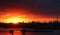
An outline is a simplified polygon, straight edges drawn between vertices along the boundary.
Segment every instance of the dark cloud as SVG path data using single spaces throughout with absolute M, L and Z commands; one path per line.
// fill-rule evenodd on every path
M 31 10 L 30 14 L 31 13 L 34 14 L 38 14 L 38 15 L 42 14 L 48 16 L 60 16 L 60 0 L 0 0 L 0 8 L 4 9 L 7 8 L 13 8 L 22 9 Z M 0 11 L 2 11 L 1 9 Z

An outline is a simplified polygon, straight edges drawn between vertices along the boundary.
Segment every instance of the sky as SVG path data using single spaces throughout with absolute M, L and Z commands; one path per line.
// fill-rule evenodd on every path
M 1 15 L 0 20 L 2 22 L 8 22 L 9 19 L 9 22 L 11 18 L 19 18 L 21 22 L 22 21 L 24 20 L 25 22 L 32 21 L 42 21 L 40 22 L 47 21 L 52 21 L 56 19 L 60 20 L 60 0 L 0 0 L 0 17 Z M 8 21 L 5 21 L 6 20 Z

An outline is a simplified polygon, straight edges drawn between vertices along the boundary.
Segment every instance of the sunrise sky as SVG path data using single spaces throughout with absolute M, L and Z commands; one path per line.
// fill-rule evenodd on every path
M 24 22 L 22 21 L 27 22 L 35 21 L 38 22 L 36 21 L 42 22 L 46 22 L 53 21 L 57 19 L 60 21 L 60 1 L 59 3 L 60 0 L 0 0 L 0 22 L 6 22 L 4 23 L 15 22 Z

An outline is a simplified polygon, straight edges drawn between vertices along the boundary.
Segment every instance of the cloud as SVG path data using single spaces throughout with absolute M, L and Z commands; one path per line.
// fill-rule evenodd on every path
M 10 9 L 8 8 L 14 8 L 21 9 L 30 10 L 30 13 L 34 14 L 38 14 L 38 15 L 42 14 L 48 16 L 60 16 L 60 9 L 59 11 L 60 7 L 60 0 L 0 0 L 0 6 L 2 9 L 6 8 Z M 0 11 L 4 11 L 2 10 L 0 10 Z

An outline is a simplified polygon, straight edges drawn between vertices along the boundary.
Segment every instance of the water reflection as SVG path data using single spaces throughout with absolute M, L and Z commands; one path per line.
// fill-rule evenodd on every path
M 52 35 L 52 32 L 25 32 L 25 34 L 23 34 L 23 32 L 15 30 L 14 31 L 13 35 Z M 8 31 L 0 31 L 0 35 L 11 35 L 13 34 Z
M 26 32 L 26 34 L 24 35 L 48 35 L 46 33 L 34 32 Z M 5 32 L 0 32 L 0 35 L 12 35 L 12 34 L 7 31 L 6 32 L 4 31 Z M 13 35 L 23 35 L 22 32 L 18 31 L 14 31 L 14 34 Z
M 22 35 L 22 32 L 20 31 L 16 31 L 15 30 L 14 35 Z

